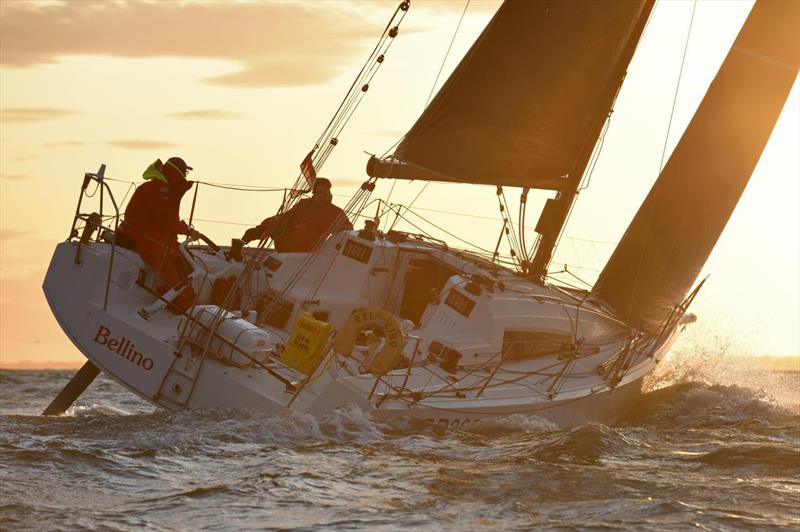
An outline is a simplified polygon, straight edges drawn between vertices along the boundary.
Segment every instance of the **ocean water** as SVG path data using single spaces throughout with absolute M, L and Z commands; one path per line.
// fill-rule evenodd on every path
M 64 371 L 0 371 L 0 529 L 104 529 L 117 530 L 166 529 L 430 530 L 629 529 L 663 530 L 800 529 L 800 373 L 731 369 L 729 362 L 710 369 L 679 363 L 664 366 L 648 385 L 649 390 L 622 424 L 612 427 L 596 424 L 563 431 L 538 418 L 518 416 L 456 429 L 406 421 L 378 423 L 354 408 L 345 408 L 321 418 L 299 415 L 275 418 L 252 412 L 216 411 L 177 413 L 158 411 L 107 378 L 100 377 L 65 416 L 44 419 L 38 415 L 72 374 Z

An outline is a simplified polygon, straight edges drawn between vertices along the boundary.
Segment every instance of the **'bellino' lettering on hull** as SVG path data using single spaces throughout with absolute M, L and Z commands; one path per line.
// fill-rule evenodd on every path
M 142 353 L 135 350 L 135 345 L 128 339 L 124 337 L 118 339 L 111 337 L 111 331 L 104 326 L 100 325 L 94 338 L 95 342 L 106 347 L 106 348 L 147 371 L 149 371 L 153 368 L 154 364 L 153 360 L 143 355 Z

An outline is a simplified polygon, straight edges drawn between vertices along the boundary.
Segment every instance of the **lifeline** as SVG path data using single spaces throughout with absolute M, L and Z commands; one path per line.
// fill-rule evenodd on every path
M 124 335 L 121 339 L 109 338 L 111 330 L 100 324 L 94 340 L 96 343 L 106 346 L 110 351 L 114 352 L 147 371 L 149 371 L 153 368 L 154 364 L 153 360 L 144 356 L 143 354 L 135 350 L 135 345 L 130 342 Z

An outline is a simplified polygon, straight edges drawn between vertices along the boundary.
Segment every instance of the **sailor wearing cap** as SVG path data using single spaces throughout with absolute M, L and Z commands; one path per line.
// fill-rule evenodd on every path
M 332 203 L 331 183 L 327 178 L 317 177 L 314 183 L 312 197 L 302 199 L 288 211 L 266 219 L 260 224 L 247 230 L 242 237 L 244 243 L 259 239 L 273 238 L 277 252 L 309 252 L 313 250 L 331 234 L 346 229 L 352 229 L 352 226 L 343 210 Z
M 117 245 L 135 250 L 148 265 L 155 271 L 158 285 L 157 290 L 162 294 L 177 284 L 191 272 L 191 268 L 178 250 L 177 234 L 185 234 L 196 238 L 200 235 L 179 218 L 180 200 L 193 183 L 185 178 L 191 169 L 181 157 L 172 157 L 162 164 L 160 159 L 151 164 L 142 175 L 146 181 L 137 187 L 126 208 L 123 222 L 117 232 Z M 196 297 L 190 284 L 176 297 L 168 308 L 175 312 L 181 312 L 192 306 Z

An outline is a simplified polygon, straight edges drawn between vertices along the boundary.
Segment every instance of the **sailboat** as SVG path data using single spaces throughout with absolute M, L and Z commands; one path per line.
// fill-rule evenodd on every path
M 191 309 L 177 315 L 166 308 L 180 286 L 164 294 L 156 292 L 154 275 L 137 254 L 114 241 L 121 213 L 105 177 L 105 167 L 85 174 L 69 239 L 57 245 L 44 282 L 44 292 L 59 325 L 88 360 L 44 413 L 63 413 L 101 370 L 140 397 L 164 409 L 232 408 L 322 414 L 352 403 L 379 419 L 406 417 L 453 425 L 518 414 L 538 416 L 566 428 L 590 422 L 615 423 L 637 401 L 643 380 L 662 360 L 681 331 L 695 319 L 687 310 L 702 284 L 696 281 L 751 175 L 797 76 L 800 4 L 792 1 L 757 1 L 684 134 L 591 290 L 551 283 L 546 270 L 654 4 L 652 0 L 578 2 L 558 0 L 506 0 L 391 156 L 369 158 L 366 179 L 351 205 L 366 220 L 362 227 L 336 233 L 310 253 L 279 253 L 263 240 L 257 247 L 182 245 L 181 250 L 194 272 L 184 281 L 193 285 L 199 299 Z M 535 252 L 513 254 L 509 259 L 463 250 L 424 234 L 382 229 L 378 220 L 362 208 L 377 179 L 449 182 L 512 189 L 550 191 L 537 224 Z M 100 211 L 90 211 L 83 200 L 89 187 L 99 186 Z M 289 193 L 284 208 L 297 196 Z

